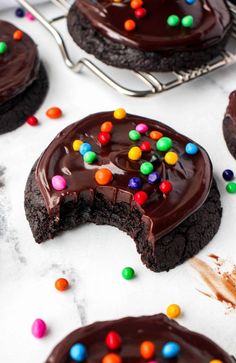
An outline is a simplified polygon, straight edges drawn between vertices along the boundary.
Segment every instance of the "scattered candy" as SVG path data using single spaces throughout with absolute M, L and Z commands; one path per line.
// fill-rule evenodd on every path
M 115 331 L 110 331 L 107 335 L 105 341 L 107 347 L 111 350 L 116 350 L 120 348 L 122 343 L 122 340 L 119 334 Z
M 168 306 L 166 312 L 168 317 L 172 319 L 178 318 L 181 314 L 181 309 L 179 305 L 175 304 L 172 304 Z
M 232 181 L 234 178 L 234 174 L 232 170 L 228 169 L 226 169 L 226 171 L 225 169 L 222 175 L 223 177 L 226 181 Z
M 189 15 L 188 15 L 184 17 L 183 17 L 181 21 L 182 26 L 188 28 L 193 26 L 193 16 Z
M 126 112 L 123 108 L 119 108 L 115 110 L 113 115 L 115 119 L 116 119 L 120 120 L 126 117 Z
M 25 13 L 24 9 L 20 8 L 18 8 L 15 10 L 15 14 L 16 16 L 21 18 L 24 17 Z
M 141 143 L 140 147 L 143 152 L 149 152 L 151 149 L 151 144 L 147 141 L 145 141 Z
M 97 158 L 97 157 L 96 153 L 92 151 L 89 151 L 85 153 L 83 157 L 84 162 L 90 164 L 92 164 Z
M 175 27 L 179 25 L 180 21 L 179 17 L 176 15 L 170 15 L 167 19 L 167 24 L 171 27 Z
M 155 353 L 155 344 L 150 341 L 145 341 L 141 343 L 140 348 L 140 354 L 142 357 L 143 358 L 147 360 L 153 358 L 153 357 Z
M 78 362 L 82 362 L 86 360 L 87 356 L 87 350 L 86 348 L 83 344 L 79 343 L 75 343 L 70 349 L 70 356 L 74 361 Z
M 132 189 L 140 189 L 142 186 L 142 182 L 141 178 L 137 177 L 134 177 L 130 179 L 128 183 L 128 187 Z
M 104 122 L 101 126 L 100 130 L 102 131 L 100 132 L 106 132 L 111 133 L 113 128 L 113 126 L 112 122 L 108 121 Z
M 232 194 L 236 193 L 236 184 L 235 182 L 231 182 L 227 184 L 226 187 L 226 191 L 231 194 Z
M 25 15 L 28 20 L 32 21 L 36 20 L 35 19 L 34 15 L 29 12 L 26 12 Z
M 170 165 L 175 165 L 177 163 L 178 159 L 178 155 L 174 152 L 167 152 L 165 155 L 164 159 L 167 164 Z
M 33 323 L 31 328 L 32 334 L 35 338 L 41 339 L 42 338 L 46 335 L 47 327 L 45 322 L 41 319 L 36 319 Z
M 22 39 L 23 37 L 23 32 L 19 30 L 16 30 L 13 34 L 13 38 L 14 40 L 18 40 L 18 41 Z
M 98 141 L 99 141 L 101 145 L 108 145 L 106 144 L 110 143 L 111 139 L 111 137 L 110 133 L 106 132 L 100 132 L 98 136 Z
M 162 354 L 164 358 L 169 359 L 174 358 L 178 356 L 180 352 L 180 348 L 179 344 L 178 344 L 174 342 L 169 342 L 164 345 L 162 350 Z
M 38 119 L 34 116 L 29 116 L 26 121 L 29 125 L 33 126 L 37 126 L 38 124 Z
M 165 194 L 167 194 L 171 192 L 173 188 L 172 189 L 172 184 L 168 181 L 166 180 L 162 182 L 161 183 L 159 187 L 160 191 Z
M 143 191 L 138 191 L 140 192 L 136 192 L 134 195 L 134 199 L 137 204 L 142 205 L 147 201 L 148 197 L 147 193 Z
M 55 283 L 55 288 L 59 291 L 64 291 L 68 289 L 69 287 L 69 283 L 67 279 L 63 278 L 60 278 L 56 280 Z
M 81 140 L 74 140 L 72 146 L 74 151 L 79 151 L 81 146 L 83 143 Z
M 132 0 L 130 3 L 131 8 L 134 9 L 134 10 L 139 8 L 142 7 L 143 3 L 143 1 L 141 0 Z
M 59 175 L 56 175 L 52 177 L 52 185 L 55 190 L 60 191 L 64 190 L 66 188 L 67 184 L 66 180 L 63 176 Z
M 168 137 L 162 137 L 157 141 L 156 146 L 157 150 L 162 151 L 167 151 L 171 148 L 173 144 L 171 139 Z
M 112 181 L 113 177 L 112 173 L 109 169 L 105 168 L 100 168 L 102 169 L 97 170 L 95 174 L 95 178 L 96 182 L 100 185 L 106 185 L 110 183 Z
M 0 54 L 2 54 L 6 53 L 7 49 L 7 45 L 6 42 L 2 41 L 0 43 Z
M 135 272 L 133 268 L 131 267 L 125 267 L 122 271 L 122 277 L 127 280 L 130 280 L 134 278 L 135 276 Z
M 109 353 L 103 357 L 102 362 L 103 363 L 122 363 L 122 358 L 117 354 L 113 353 Z
M 185 0 L 186 3 L 190 5 L 192 5 L 197 1 L 195 0 Z
M 48 109 L 46 113 L 47 116 L 52 119 L 57 119 L 61 117 L 62 116 L 62 112 L 60 108 L 56 107 L 52 107 Z
M 209 363 L 223 363 L 223 361 L 216 359 L 209 361 Z
M 135 161 L 140 159 L 142 155 L 142 152 L 140 148 L 141 147 L 135 146 L 131 148 L 128 153 L 128 158 L 131 160 Z
M 198 150 L 198 146 L 192 143 L 188 143 L 185 148 L 186 153 L 190 155 L 194 155 L 197 154 L 199 149 Z
M 153 172 L 154 167 L 153 167 L 152 163 L 148 162 L 145 162 L 141 164 L 140 168 L 140 172 L 145 175 L 147 175 Z
M 161 175 L 157 172 L 153 172 L 149 174 L 148 177 L 148 183 L 150 184 L 154 184 L 160 181 L 161 179 Z
M 141 7 L 141 8 L 136 9 L 134 13 L 135 13 L 136 18 L 139 18 L 137 19 L 145 17 L 147 13 L 147 10 L 146 9 Z
M 126 31 L 133 31 L 135 28 L 136 27 L 136 23 L 131 19 L 127 20 L 126 20 L 124 24 L 124 27 Z
M 163 137 L 163 134 L 161 132 L 155 131 L 151 131 L 149 135 L 152 140 L 156 140 L 156 141 Z
M 140 140 L 141 136 L 139 132 L 135 130 L 131 130 L 130 132 L 129 130 L 129 137 L 132 141 L 136 141 Z
M 142 134 L 142 133 L 146 133 L 148 130 L 148 126 L 146 124 L 142 123 L 141 123 L 137 125 L 135 129 L 137 130 L 135 131 L 137 131 Z
M 80 145 L 80 149 L 79 150 L 82 156 L 84 156 L 88 151 L 92 151 L 92 146 L 88 143 L 83 143 Z

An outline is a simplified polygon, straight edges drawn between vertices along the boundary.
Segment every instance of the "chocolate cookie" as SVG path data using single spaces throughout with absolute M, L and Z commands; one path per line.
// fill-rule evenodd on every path
M 170 1 L 166 0 L 159 1 L 147 0 L 122 1 L 98 0 L 77 0 L 72 6 L 68 15 L 68 29 L 75 42 L 83 49 L 108 65 L 140 71 L 174 71 L 192 69 L 208 62 L 218 55 L 224 47 L 230 33 L 232 25 L 232 19 L 228 7 L 223 0 Z
M 48 88 L 48 81 L 45 69 L 39 59 L 37 47 L 31 38 L 26 34 L 19 30 L 13 25 L 4 21 L 0 21 L 0 97 L 0 134 L 2 134 L 15 129 L 23 124 L 27 118 L 35 113 L 45 98 Z
M 223 122 L 223 131 L 225 140 L 227 145 L 230 152 L 236 160 L 236 91 L 235 91 L 233 92 L 232 92 L 229 98 L 229 102 Z
M 112 225 L 128 233 L 134 240 L 143 261 L 147 267 L 155 271 L 169 270 L 195 254 L 211 240 L 219 228 L 221 217 L 220 197 L 216 184 L 212 179 L 212 166 L 208 155 L 203 148 L 162 123 L 142 117 L 126 114 L 122 108 L 113 112 L 105 112 L 91 115 L 67 127 L 50 144 L 30 173 L 25 192 L 25 211 L 36 242 L 40 243 L 55 236 L 61 232 L 75 227 L 86 222 Z
M 235 360 L 215 343 L 203 335 L 193 332 L 183 327 L 173 320 L 168 319 L 163 313 L 158 315 L 138 317 L 129 317 L 118 320 L 98 322 L 88 326 L 77 329 L 62 340 L 54 349 L 45 363 L 72 363 L 78 361 L 82 362 L 86 360 L 87 363 L 102 362 L 139 363 L 147 361 L 168 362 L 189 363 L 205 363 L 214 362 L 235 363 Z

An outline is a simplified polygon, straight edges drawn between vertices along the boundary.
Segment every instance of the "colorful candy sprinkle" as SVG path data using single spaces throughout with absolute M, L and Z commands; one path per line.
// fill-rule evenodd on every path
M 171 182 L 170 182 L 167 180 L 166 180 L 162 182 L 161 183 L 159 186 L 160 191 L 165 194 L 167 194 L 171 192 L 173 188 Z
M 134 278 L 135 276 L 135 272 L 133 268 L 131 267 L 125 267 L 122 271 L 122 277 L 127 280 L 130 280 Z
M 174 152 L 167 152 L 165 155 L 164 159 L 167 164 L 170 165 L 175 165 L 177 163 L 178 159 L 178 155 Z
M 87 350 L 86 348 L 83 344 L 79 343 L 75 343 L 70 349 L 70 356 L 74 361 L 78 362 L 82 362 L 86 360 L 87 356 Z
M 222 175 L 224 179 L 224 180 L 228 181 L 232 181 L 234 178 L 234 174 L 232 170 L 228 169 L 224 170 L 224 171 Z
M 180 21 L 179 17 L 176 15 L 170 15 L 167 19 L 167 24 L 171 27 L 175 27 L 179 25 Z
M 189 15 L 188 15 L 184 17 L 183 17 L 181 21 L 182 26 L 188 28 L 192 27 L 193 25 L 193 16 Z
M 79 150 L 82 156 L 84 156 L 87 152 L 92 151 L 92 146 L 88 143 L 83 143 L 80 145 L 80 149 Z
M 92 151 L 89 151 L 85 153 L 83 157 L 84 162 L 90 164 L 91 164 L 97 159 L 97 155 L 96 153 Z
M 156 146 L 157 150 L 162 151 L 167 151 L 171 148 L 173 144 L 172 140 L 168 137 L 162 137 L 157 141 Z
M 101 145 L 108 145 L 106 144 L 110 143 L 111 139 L 111 137 L 110 133 L 106 132 L 100 132 L 98 136 L 98 141 L 99 141 Z
M 15 11 L 15 15 L 20 18 L 24 17 L 25 13 L 24 9 L 20 8 L 17 8 Z
M 134 177 L 130 179 L 128 183 L 128 187 L 131 189 L 140 189 L 142 186 L 142 182 L 141 178 L 137 177 Z
M 161 132 L 155 131 L 151 131 L 149 135 L 152 140 L 156 140 L 156 141 L 163 137 L 163 134 Z
M 23 32 L 20 30 L 16 30 L 13 34 L 13 39 L 18 41 L 21 40 L 22 40 L 23 36 Z
M 147 193 L 143 191 L 139 191 L 135 193 L 134 196 L 134 200 L 137 204 L 142 205 L 147 201 L 148 197 Z
M 145 175 L 147 175 L 153 172 L 154 167 L 153 167 L 152 163 L 148 162 L 145 162 L 141 164 L 140 168 L 140 172 Z
M 148 183 L 150 184 L 154 184 L 160 181 L 161 179 L 161 175 L 157 172 L 153 172 L 149 174 L 148 177 Z
M 236 184 L 235 182 L 231 182 L 227 184 L 226 187 L 226 191 L 231 194 L 232 194 L 236 193 Z
M 60 108 L 56 107 L 53 107 L 49 108 L 46 112 L 46 114 L 49 118 L 53 119 L 57 119 L 61 117 L 62 115 L 62 110 Z
M 126 116 L 126 112 L 123 108 L 119 108 L 115 110 L 113 114 L 114 118 L 120 120 L 125 118 Z
M 185 0 L 186 3 L 190 5 L 192 5 L 197 1 L 195 0 Z
M 193 143 L 188 143 L 185 148 L 186 153 L 190 155 L 194 155 L 198 153 L 199 149 L 197 145 Z
M 128 153 L 128 158 L 131 160 L 135 161 L 140 159 L 142 155 L 142 150 L 139 148 L 141 147 L 135 146 L 131 148 Z
M 69 287 L 69 283 L 67 279 L 63 278 L 60 278 L 56 280 L 55 283 L 55 287 L 57 290 L 62 292 L 63 291 L 67 290 Z
M 26 121 L 30 126 L 37 126 L 39 122 L 38 123 L 38 119 L 34 116 L 29 116 Z
M 64 190 L 66 188 L 67 184 L 66 180 L 63 176 L 59 175 L 56 175 L 52 177 L 52 185 L 55 190 L 60 191 Z
M 148 131 L 148 127 L 147 125 L 143 123 L 138 123 L 140 124 L 136 125 L 136 129 L 135 127 L 136 131 L 137 131 L 142 134 L 142 133 L 146 133 Z
M 223 363 L 223 361 L 216 359 L 209 361 L 209 363 Z
M 151 149 L 151 144 L 147 141 L 145 141 L 141 143 L 140 147 L 143 152 L 149 152 Z
M 140 348 L 140 355 L 146 360 L 153 358 L 153 357 L 155 353 L 155 346 L 153 342 L 149 341 L 145 341 L 141 343 Z
M 131 19 L 129 19 L 125 21 L 124 24 L 124 29 L 127 31 L 133 31 L 135 29 L 136 25 L 136 23 Z
M 103 363 L 122 363 L 122 359 L 118 354 L 114 353 L 109 353 L 103 357 L 102 362 Z
M 112 181 L 113 177 L 112 173 L 109 169 L 105 168 L 100 168 L 102 169 L 97 170 L 95 174 L 95 179 L 97 183 L 97 184 L 102 185 L 106 185 L 110 183 Z
M 28 20 L 33 21 L 35 20 L 35 16 L 29 12 L 26 12 L 25 15 Z
M 136 141 L 140 140 L 141 136 L 139 132 L 135 130 L 130 130 L 129 133 L 129 137 L 132 141 Z
M 81 146 L 83 143 L 81 140 L 74 140 L 72 146 L 74 151 L 79 151 Z
M 178 356 L 180 352 L 180 345 L 175 342 L 169 342 L 165 344 L 162 349 L 162 354 L 164 358 L 169 359 L 174 358 Z
M 100 130 L 102 131 L 100 132 L 106 132 L 111 133 L 113 128 L 113 126 L 112 122 L 108 121 L 104 122 L 101 126 Z
M 36 319 L 33 323 L 31 328 L 32 334 L 35 338 L 39 339 L 43 338 L 46 334 L 47 328 L 46 323 L 41 319 Z
M 166 312 L 167 316 L 172 319 L 178 318 L 181 314 L 181 309 L 179 305 L 175 304 L 172 304 L 168 306 Z
M 6 42 L 2 41 L 0 43 L 0 54 L 2 54 L 6 53 L 7 49 L 7 45 Z
M 130 3 L 131 8 L 134 9 L 134 10 L 139 8 L 142 7 L 143 3 L 143 1 L 141 0 L 132 0 Z
M 120 348 L 122 343 L 122 340 L 120 335 L 115 331 L 110 331 L 107 335 L 105 341 L 106 346 L 111 350 L 116 350 Z
M 141 7 L 141 8 L 136 9 L 134 13 L 135 13 L 136 18 L 139 18 L 137 19 L 145 17 L 147 13 L 147 10 L 146 9 Z

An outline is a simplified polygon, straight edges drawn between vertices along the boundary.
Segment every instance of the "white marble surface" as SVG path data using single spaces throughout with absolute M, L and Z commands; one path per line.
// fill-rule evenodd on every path
M 88 114 L 102 110 L 108 110 L 123 106 L 130 112 L 159 119 L 199 142 L 208 150 L 213 161 L 215 174 L 221 192 L 224 211 L 220 230 L 211 243 L 198 255 L 205 260 L 210 252 L 236 261 L 236 222 L 235 196 L 226 193 L 221 174 L 225 168 L 233 168 L 236 173 L 235 162 L 228 152 L 224 142 L 221 127 L 229 92 L 236 88 L 236 66 L 219 71 L 197 81 L 161 95 L 144 99 L 133 99 L 118 95 L 86 72 L 77 76 L 64 67 L 52 38 L 38 23 L 15 18 L 12 11 L 0 14 L 2 18 L 13 22 L 31 35 L 39 45 L 39 50 L 47 68 L 50 79 L 50 91 L 44 104 L 37 114 L 41 122 L 40 126 L 36 128 L 25 125 L 14 132 L 0 136 L 0 302 L 0 361 L 8 363 L 20 362 L 29 363 L 43 363 L 55 344 L 74 328 L 97 320 L 116 318 L 128 315 L 153 314 L 163 311 L 169 303 L 179 303 L 185 314 L 178 320 L 184 325 L 207 335 L 223 346 L 230 354 L 236 354 L 236 313 L 227 314 L 223 305 L 200 294 L 196 289 L 204 287 L 188 262 L 168 273 L 156 274 L 147 270 L 141 263 L 133 242 L 128 236 L 112 227 L 87 225 L 62 235 L 54 240 L 39 246 L 34 243 L 29 227 L 24 215 L 23 194 L 26 180 L 32 164 L 55 135 L 68 124 Z M 31 325 L 34 319 L 39 317 L 46 321 L 49 328 L 48 336 L 40 341 L 31 336 Z M 64 117 L 56 122 L 46 119 L 45 110 L 55 104 L 63 109 Z M 54 282 L 59 276 L 64 276 L 71 282 L 71 289 L 63 294 L 54 290 Z M 133 266 L 137 273 L 137 279 L 129 282 L 122 279 L 120 275 L 122 268 L 127 265 Z M 78 56 L 81 52 L 72 47 L 73 54 Z M 44 9 L 48 15 L 51 9 L 44 5 Z

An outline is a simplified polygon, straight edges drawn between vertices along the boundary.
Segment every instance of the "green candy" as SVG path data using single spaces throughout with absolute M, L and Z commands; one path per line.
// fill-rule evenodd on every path
M 97 157 L 96 153 L 92 151 L 89 151 L 85 153 L 83 157 L 84 161 L 85 162 L 89 164 L 91 164 L 95 161 Z
M 175 27 L 179 25 L 180 21 L 179 17 L 176 15 L 170 15 L 167 19 L 167 24 L 171 27 Z
M 154 168 L 152 163 L 148 162 L 145 162 L 141 164 L 140 168 L 140 172 L 145 175 L 149 175 L 152 171 L 153 173 Z
M 156 146 L 157 150 L 162 151 L 167 151 L 171 148 L 173 144 L 172 140 L 168 137 L 163 137 L 161 138 L 157 141 Z
M 193 23 L 193 17 L 190 15 L 186 15 L 188 16 L 183 17 L 181 21 L 182 26 L 187 28 L 192 27 Z
M 231 182 L 227 184 L 226 187 L 226 191 L 231 194 L 232 194 L 236 193 L 236 184 L 235 182 Z
M 140 140 L 141 136 L 139 132 L 135 130 L 131 130 L 130 132 L 129 130 L 129 137 L 132 141 L 136 141 Z
M 0 54 L 4 54 L 7 50 L 7 44 L 4 42 L 0 42 Z
M 135 276 L 135 272 L 133 268 L 129 267 L 125 267 L 122 271 L 122 277 L 127 280 L 130 280 L 134 278 Z

